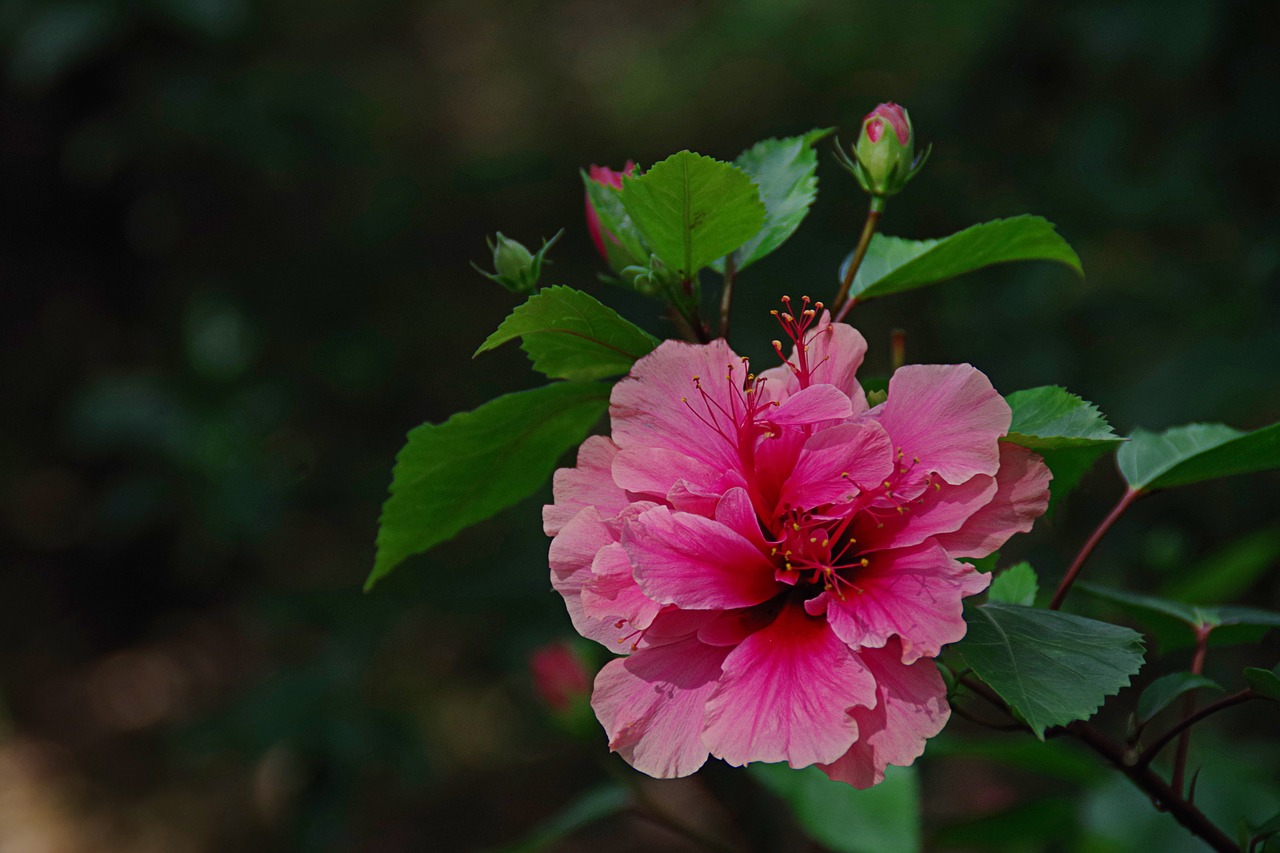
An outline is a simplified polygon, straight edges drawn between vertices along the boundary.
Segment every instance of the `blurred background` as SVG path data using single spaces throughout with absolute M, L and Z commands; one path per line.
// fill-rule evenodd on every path
M 566 227 L 545 281 L 581 286 L 659 334 L 668 334 L 655 304 L 596 283 L 599 266 L 582 221 L 581 166 L 654 161 L 685 147 L 728 160 L 760 138 L 834 125 L 851 141 L 862 115 L 883 99 L 904 103 L 934 154 L 926 170 L 889 208 L 882 230 L 905 237 L 938 237 L 980 221 L 1029 211 L 1052 219 L 1084 260 L 1084 282 L 1055 265 L 1014 265 L 857 308 L 851 317 L 871 341 L 870 374 L 888 372 L 890 329 L 906 329 L 910 361 L 974 362 L 1004 391 L 1057 383 L 1097 403 L 1120 432 L 1212 419 L 1251 429 L 1280 419 L 1280 171 L 1280 4 L 1202 0 L 1079 4 L 754 0 L 750 2 L 415 0 L 8 0 L 0 4 L 0 646 L 0 850 L 9 853 L 80 851 L 475 850 L 519 842 L 613 770 L 598 728 L 579 739 L 542 709 L 531 688 L 529 654 L 572 629 L 549 583 L 537 509 L 550 490 L 405 566 L 368 596 L 360 593 L 393 460 L 407 429 L 539 382 L 516 347 L 469 359 L 516 300 L 469 269 L 495 229 L 533 245 Z M 1188 836 L 1090 758 L 1062 749 L 1050 762 L 958 721 L 921 762 L 928 850 L 1197 850 Z M 1278 605 L 1280 479 L 1270 473 L 1149 498 L 1118 526 L 1090 568 L 1093 580 L 1266 607 Z M 832 297 L 837 263 L 852 246 L 866 202 L 824 149 L 815 209 L 793 241 L 740 279 L 734 343 L 756 357 L 768 353 L 768 310 L 782 292 Z M 1242 706 L 1197 735 L 1201 802 L 1229 826 L 1276 811 L 1279 757 L 1271 708 Z M 1005 554 L 1030 557 L 1051 583 L 1121 490 L 1111 462 L 1103 459 L 1072 500 Z M 714 766 L 694 781 L 650 785 L 650 794 L 719 821 L 782 810 L 738 774 Z M 636 813 L 621 813 L 551 844 L 554 850 L 697 850 Z M 1207 670 L 1235 690 L 1240 664 L 1273 666 L 1279 647 L 1213 652 Z M 777 819 L 770 850 L 813 850 Z M 1184 650 L 1141 679 L 1186 667 Z

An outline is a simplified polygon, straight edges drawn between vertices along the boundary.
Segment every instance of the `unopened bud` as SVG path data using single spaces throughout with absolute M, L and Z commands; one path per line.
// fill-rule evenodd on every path
M 495 270 L 498 275 L 519 278 L 526 275 L 533 263 L 533 254 L 522 244 L 498 232 L 495 240 L 491 245 Z
M 585 213 L 589 235 L 601 256 L 612 265 L 617 258 L 610 258 L 610 245 L 618 248 L 619 242 L 616 236 L 602 224 L 600 214 L 588 188 L 585 194 Z M 586 175 L 588 180 L 598 185 L 616 190 L 621 189 L 623 177 L 633 175 L 637 167 L 635 162 L 629 160 L 621 171 L 592 164 Z
M 915 156 L 914 131 L 907 111 L 895 103 L 882 103 L 863 119 L 858 138 L 848 155 L 838 150 L 842 162 L 866 192 L 879 199 L 894 195 L 901 191 L 923 166 L 930 152 L 928 147 L 919 157 Z
M 490 273 L 473 264 L 474 268 L 487 278 L 514 292 L 529 293 L 537 287 L 546 253 L 562 235 L 563 230 L 544 243 L 536 253 L 532 253 L 520 242 L 507 237 L 499 231 L 494 239 L 489 239 L 488 244 L 492 254 L 494 272 Z

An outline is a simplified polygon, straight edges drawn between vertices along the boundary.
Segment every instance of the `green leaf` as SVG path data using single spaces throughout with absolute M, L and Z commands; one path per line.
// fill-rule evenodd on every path
M 1165 652 L 1195 643 L 1196 629 L 1203 627 L 1211 629 L 1210 641 L 1215 645 L 1256 642 L 1271 629 L 1280 627 L 1280 613 L 1248 607 L 1230 606 L 1201 606 L 1163 598 L 1117 590 L 1086 583 L 1077 583 L 1076 587 L 1093 596 L 1120 606 L 1150 630 Z
M 1012 410 L 1012 420 L 1009 433 L 1003 440 L 1029 448 L 1040 454 L 1053 474 L 1050 490 L 1054 505 L 1074 488 L 1102 454 L 1126 440 L 1116 434 L 1096 406 L 1058 386 L 1043 386 L 1012 393 L 1005 398 Z
M 1038 451 L 1076 447 L 1100 446 L 1104 449 L 1125 440 L 1116 434 L 1096 406 L 1058 386 L 1042 386 L 1009 394 L 1005 399 L 1012 411 L 1012 420 L 1006 440 Z
M 929 285 L 995 264 L 1012 261 L 1041 260 L 1061 262 L 1083 275 L 1079 257 L 1048 221 L 1038 216 L 1024 215 L 975 225 L 942 239 L 912 240 L 875 234 L 850 291 L 859 301 Z M 852 251 L 841 265 L 840 280 L 852 258 Z
M 523 337 L 523 348 L 531 358 L 535 369 L 552 378 L 580 380 L 596 379 L 626 373 L 636 361 L 654 349 L 659 341 L 586 293 L 564 286 L 555 286 L 544 289 L 516 308 L 476 351 L 476 356 L 517 337 Z
M 1204 688 L 1221 691 L 1221 687 L 1215 682 L 1207 677 L 1189 672 L 1177 672 L 1157 678 L 1144 690 L 1139 699 L 1137 710 L 1139 722 L 1145 724 L 1179 697 L 1193 690 Z
M 1264 698 L 1280 701 L 1280 665 L 1271 670 L 1259 668 L 1245 668 L 1244 675 L 1247 683 L 1258 695 Z
M 421 553 L 533 493 L 545 481 L 563 453 L 580 443 L 608 406 L 609 386 L 598 383 L 557 383 L 499 397 L 470 412 L 456 414 L 442 424 L 424 424 L 409 432 L 407 443 L 397 456 L 389 496 L 383 507 L 378 533 L 376 561 L 366 584 L 366 591 L 410 555 Z
M 1120 449 L 1116 461 L 1130 489 L 1147 491 L 1191 484 L 1216 478 L 1280 468 L 1280 422 L 1248 433 L 1220 424 L 1192 424 L 1172 428 L 1160 434 L 1136 429 L 1129 443 Z
M 1039 739 L 1044 740 L 1044 729 L 1090 717 L 1107 697 L 1118 692 L 1141 667 L 1143 660 L 1141 635 L 1129 629 L 1065 613 L 1001 603 L 990 603 L 966 610 L 967 636 L 957 647 L 971 668 L 1025 720 Z
M 801 136 L 761 141 L 738 157 L 735 164 L 755 182 L 765 207 L 766 214 L 763 228 L 735 253 L 739 271 L 774 251 L 792 235 L 804 219 L 817 194 L 817 155 L 814 144 L 832 132 L 829 128 L 809 132 Z
M 988 601 L 1025 606 L 1033 606 L 1038 592 L 1038 581 L 1036 573 L 1029 563 L 1024 561 L 1010 567 L 995 577 L 988 591 Z
M 861 791 L 845 783 L 832 781 L 815 766 L 793 771 L 785 764 L 752 763 L 748 771 L 761 783 L 790 806 L 797 821 L 806 834 L 835 853 L 917 853 L 921 848 L 919 789 L 915 768 L 888 766 L 882 783 Z
M 1270 528 L 1254 532 L 1230 543 L 1191 565 L 1162 591 L 1166 596 L 1183 601 L 1196 601 L 1212 604 L 1237 598 L 1280 561 L 1280 528 Z
M 766 212 L 757 187 L 745 173 L 735 166 L 687 151 L 682 151 L 656 164 L 642 176 L 624 178 L 621 194 L 622 204 L 650 248 L 668 267 L 685 279 L 690 279 L 701 269 L 745 244 L 759 233 L 765 222 Z
M 493 853 L 536 853 L 545 850 L 578 830 L 628 807 L 632 802 L 631 793 L 621 785 L 608 785 L 589 790 L 575 799 L 559 813 L 538 826 L 529 837 L 520 843 L 495 849 Z

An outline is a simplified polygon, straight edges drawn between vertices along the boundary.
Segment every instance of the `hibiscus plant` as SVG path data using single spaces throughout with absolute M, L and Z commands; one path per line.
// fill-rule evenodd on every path
M 1140 632 L 1063 610 L 1091 552 L 1132 503 L 1153 492 L 1280 466 L 1280 423 L 1248 432 L 1212 423 L 1118 436 L 1095 406 L 1057 386 L 1002 393 L 974 366 L 902 364 L 901 346 L 888 382 L 858 376 L 868 342 L 846 321 L 855 305 L 1008 261 L 1052 261 L 1081 274 L 1079 257 L 1046 219 L 1026 215 L 983 223 L 940 239 L 906 239 L 878 233 L 882 211 L 926 164 L 905 109 L 883 103 L 864 119 L 852 147 L 837 147 L 839 161 L 871 199 L 861 236 L 830 282 L 830 302 L 779 295 L 772 363 L 754 364 L 731 348 L 729 332 L 736 278 L 791 237 L 816 199 L 819 131 L 757 143 L 730 164 L 684 150 L 650 166 L 584 171 L 588 229 L 615 285 L 649 295 L 664 307 L 674 339 L 661 341 L 582 290 L 560 285 L 537 288 L 548 243 L 534 253 L 501 234 L 493 244 L 496 281 L 529 297 L 478 348 L 477 355 L 517 339 L 547 383 L 409 432 L 384 506 L 370 586 L 402 562 L 537 491 L 572 447 L 577 464 L 553 472 L 554 501 L 543 510 L 552 588 L 562 596 L 573 628 L 614 655 L 595 676 L 590 703 L 608 748 L 641 773 L 662 778 L 692 775 L 712 756 L 732 766 L 751 765 L 754 778 L 792 804 L 798 821 L 833 850 L 863 850 L 879 828 L 835 825 L 814 800 L 856 789 L 911 784 L 907 770 L 953 714 L 1041 741 L 1069 739 L 1091 750 L 1213 850 L 1257 849 L 1280 825 L 1217 826 L 1196 803 L 1187 745 L 1194 724 L 1240 703 L 1280 699 L 1280 669 L 1247 668 L 1233 684 L 1216 685 L 1201 673 L 1211 638 L 1231 633 L 1254 640 L 1280 623 L 1280 612 L 1159 599 L 1105 586 L 1084 586 L 1150 630 L 1181 626 L 1193 650 L 1189 669 L 1163 675 L 1137 697 L 1127 728 L 1088 721 L 1136 675 L 1151 651 Z M 1049 593 L 1029 564 L 1000 565 L 997 550 L 1066 496 L 1089 468 L 1112 453 L 1128 487 Z M 574 684 L 572 656 L 562 651 L 539 662 L 540 671 L 564 661 L 555 696 Z

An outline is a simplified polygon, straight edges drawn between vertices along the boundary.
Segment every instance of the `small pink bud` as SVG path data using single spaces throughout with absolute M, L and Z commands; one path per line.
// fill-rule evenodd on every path
M 879 105 L 864 118 L 864 125 L 872 142 L 878 142 L 882 134 L 886 122 L 892 126 L 901 145 L 906 145 L 910 139 L 911 130 L 906 112 L 902 107 L 891 102 L 887 102 Z
M 604 240 L 605 235 L 616 245 L 619 241 L 603 227 L 598 214 L 590 198 L 590 194 L 585 195 L 585 208 L 588 230 L 592 240 L 600 254 L 606 261 L 610 260 Z M 602 185 L 621 190 L 623 177 L 633 175 L 636 169 L 636 162 L 629 160 L 621 171 L 592 164 L 587 171 L 589 179 Z
M 591 689 L 591 678 L 573 647 L 570 643 L 562 641 L 542 646 L 531 655 L 530 664 L 535 691 L 542 702 L 553 712 L 564 713 L 573 710 L 575 706 L 587 698 Z
M 927 156 L 928 151 L 916 159 L 912 125 L 907 110 L 896 104 L 888 102 L 880 104 L 864 117 L 858 138 L 851 152 L 852 158 L 845 156 L 844 162 L 863 188 L 873 196 L 881 199 L 898 193 L 919 170 Z

